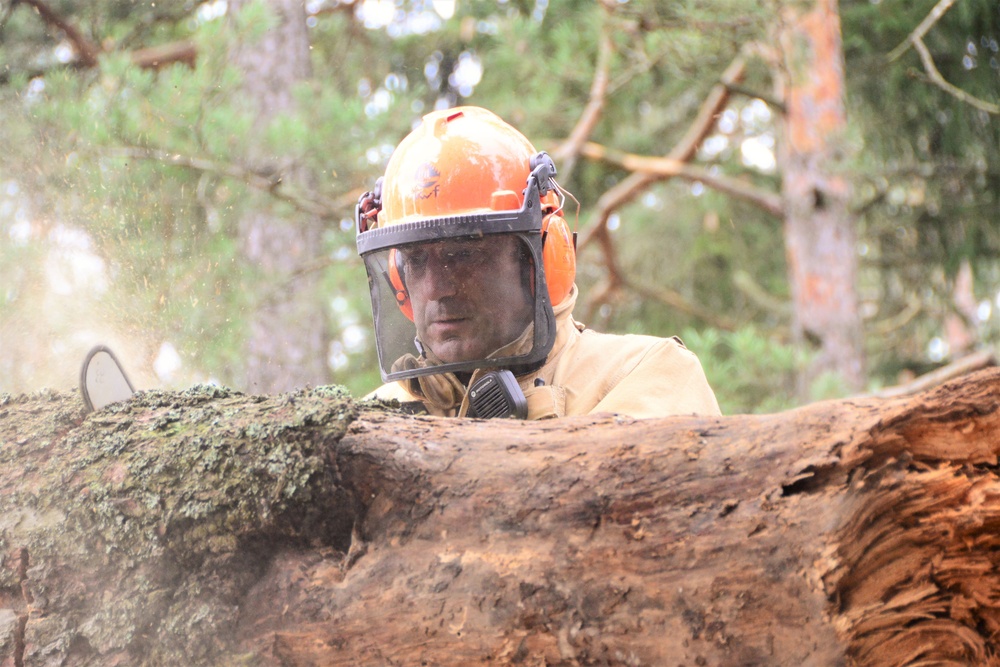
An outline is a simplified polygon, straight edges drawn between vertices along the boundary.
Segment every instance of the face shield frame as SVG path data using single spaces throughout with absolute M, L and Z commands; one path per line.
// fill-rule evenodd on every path
M 483 368 L 507 368 L 517 373 L 541 366 L 553 347 L 556 334 L 555 318 L 545 279 L 542 250 L 542 225 L 544 214 L 541 197 L 553 187 L 550 183 L 555 169 L 550 160 L 537 165 L 529 176 L 521 209 L 464 214 L 427 218 L 369 229 L 368 221 L 374 218 L 380 207 L 381 183 L 377 183 L 375 193 L 366 193 L 361 199 L 356 210 L 358 252 L 365 261 L 371 299 L 380 372 L 384 383 L 435 374 L 471 372 Z M 527 251 L 533 274 L 533 298 L 534 325 L 530 349 L 518 355 L 474 359 L 393 371 L 392 367 L 399 356 L 386 341 L 392 339 L 391 332 L 384 332 L 382 327 L 405 326 L 415 327 L 401 312 L 389 278 L 388 256 L 391 250 L 411 245 L 438 241 L 480 238 L 501 234 L 516 236 Z M 414 339 L 410 352 L 423 353 L 419 343 Z

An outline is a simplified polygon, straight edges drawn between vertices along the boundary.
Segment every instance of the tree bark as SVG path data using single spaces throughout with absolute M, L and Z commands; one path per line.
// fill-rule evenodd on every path
M 793 333 L 799 345 L 816 347 L 816 357 L 799 379 L 799 395 L 807 401 L 811 384 L 824 374 L 836 373 L 851 391 L 861 391 L 866 383 L 862 328 L 857 292 L 857 247 L 855 223 L 849 209 L 850 183 L 837 166 L 842 160 L 846 123 L 843 57 L 837 0 L 797 0 L 785 4 L 779 41 L 783 54 L 786 113 L 781 155 L 782 193 L 784 199 L 786 256 L 794 311 Z
M 324 384 L 330 377 L 327 362 L 328 335 L 318 273 L 307 269 L 322 258 L 322 222 L 314 216 L 302 214 L 290 222 L 272 213 L 273 201 L 260 200 L 248 207 L 239 224 L 240 243 L 248 266 L 266 286 L 250 317 L 245 354 L 245 389 L 255 392 L 282 392 L 308 384 Z M 243 86 L 248 104 L 256 115 L 254 135 L 259 138 L 249 146 L 247 158 L 253 171 L 277 170 L 284 182 L 297 184 L 305 191 L 312 191 L 313 175 L 266 141 L 268 126 L 279 116 L 295 110 L 294 88 L 312 75 L 304 3 L 300 0 L 268 0 L 267 5 L 276 17 L 276 25 L 256 40 L 238 43 L 231 60 L 244 72 Z M 232 0 L 229 4 L 230 15 L 235 22 L 248 0 Z
M 78 395 L 49 392 L 0 399 L 0 665 L 796 665 L 997 664 L 1000 623 L 1000 479 L 997 472 L 1000 370 L 990 368 L 910 398 L 830 401 L 775 415 L 637 420 L 607 414 L 541 422 L 457 420 L 402 415 L 325 387 L 265 398 L 204 386 L 179 393 L 142 391 L 129 401 L 86 416 Z

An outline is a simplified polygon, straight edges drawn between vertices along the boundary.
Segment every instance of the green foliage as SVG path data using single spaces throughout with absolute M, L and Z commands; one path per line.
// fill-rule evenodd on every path
M 260 41 L 268 31 L 277 26 L 278 22 L 281 20 L 276 11 L 269 6 L 264 0 L 254 0 L 241 8 L 234 18 L 234 22 L 239 41 L 251 47 Z
M 771 413 L 794 407 L 797 403 L 796 392 L 796 373 L 808 360 L 791 346 L 775 340 L 749 325 L 734 332 L 726 332 L 715 329 L 687 329 L 682 336 L 686 346 L 698 355 L 724 414 Z
M 923 314 L 869 343 L 870 361 L 876 383 L 893 383 L 894 375 L 880 375 L 878 368 L 920 367 L 927 362 L 926 342 L 944 334 L 942 324 L 954 310 L 954 278 L 963 260 L 973 262 L 978 300 L 993 301 L 1000 286 L 996 279 L 1000 265 L 1000 233 L 995 223 L 1000 213 L 1000 117 L 985 114 L 933 84 L 912 45 L 891 63 L 887 56 L 904 42 L 936 3 L 932 0 L 915 3 L 854 1 L 841 4 L 852 119 L 858 141 L 852 175 L 856 185 L 862 246 L 862 294 L 872 321 L 886 320 L 919 302 Z M 923 39 L 941 75 L 950 83 L 988 103 L 1000 104 L 1000 12 L 993 0 L 972 0 L 955 4 L 933 26 Z M 993 326 L 989 320 L 982 323 L 983 343 L 996 344 L 987 334 Z

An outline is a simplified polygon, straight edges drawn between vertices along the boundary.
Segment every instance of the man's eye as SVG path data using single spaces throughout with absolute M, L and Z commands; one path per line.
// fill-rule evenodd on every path
M 447 260 L 449 264 L 468 266 L 477 265 L 483 263 L 489 255 L 480 248 L 470 248 L 457 249 L 449 253 Z
M 412 253 L 407 253 L 403 256 L 404 264 L 407 270 L 420 270 L 427 265 L 427 254 L 420 252 L 410 252 Z

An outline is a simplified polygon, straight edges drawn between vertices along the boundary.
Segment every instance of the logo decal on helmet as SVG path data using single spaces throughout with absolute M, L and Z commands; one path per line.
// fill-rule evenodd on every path
M 418 199 L 428 199 L 432 197 L 437 197 L 440 191 L 438 181 L 441 175 L 432 163 L 423 163 L 417 170 L 414 180 L 414 196 Z

